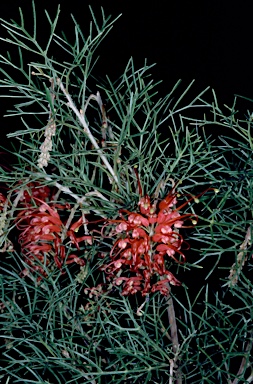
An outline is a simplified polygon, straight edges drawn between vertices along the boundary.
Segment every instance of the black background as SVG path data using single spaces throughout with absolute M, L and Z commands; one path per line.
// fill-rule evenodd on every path
M 148 64 L 157 63 L 151 71 L 155 80 L 164 80 L 159 89 L 161 96 L 167 95 L 178 79 L 182 79 L 182 89 L 186 87 L 192 79 L 197 79 L 192 89 L 192 96 L 209 86 L 215 90 L 220 104 L 232 105 L 235 93 L 252 99 L 252 14 L 246 2 L 216 1 L 205 1 L 199 2 L 178 0 L 173 2 L 165 1 L 132 1 L 74 0 L 70 1 L 54 0 L 35 1 L 38 18 L 38 39 L 41 44 L 46 43 L 49 35 L 49 30 L 44 10 L 45 8 L 53 19 L 59 3 L 61 11 L 58 33 L 63 30 L 73 36 L 73 23 L 69 14 L 72 13 L 87 36 L 89 32 L 89 24 L 91 17 L 88 5 L 90 4 L 99 21 L 101 17 L 100 7 L 103 7 L 106 15 L 111 14 L 113 18 L 122 13 L 121 17 L 115 24 L 113 29 L 102 43 L 97 52 L 100 59 L 93 72 L 96 77 L 108 75 L 112 80 L 116 80 L 122 73 L 130 57 L 134 58 L 136 68 L 142 66 L 146 57 Z M 25 22 L 28 28 L 33 26 L 31 1 L 23 0 L 10 0 L 1 3 L 1 17 L 6 20 L 13 19 L 19 21 L 19 6 L 23 10 Z M 1 98 L 0 110 L 1 126 L 1 144 L 9 144 L 4 137 L 6 133 L 21 128 L 19 120 L 14 118 L 2 118 L 7 109 L 12 109 L 13 100 L 9 98 Z M 0 41 L 0 51 L 3 56 L 9 49 L 14 52 L 12 46 Z M 240 109 L 244 112 L 251 107 L 251 103 L 240 101 Z M 1 26 L 0 34 L 3 38 L 7 37 L 6 31 Z M 6 90 L 0 89 L 2 95 Z M 14 70 L 8 69 L 13 74 Z

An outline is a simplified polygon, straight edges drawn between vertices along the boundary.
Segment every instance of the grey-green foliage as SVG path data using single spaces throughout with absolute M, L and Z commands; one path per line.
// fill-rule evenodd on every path
M 1 261 L 1 378 L 4 383 L 20 382 L 35 383 L 170 383 L 249 383 L 253 381 L 252 340 L 252 274 L 251 239 L 244 240 L 247 233 L 251 234 L 252 220 L 252 120 L 250 112 L 244 120 L 236 117 L 236 104 L 225 113 L 219 108 L 215 95 L 212 103 L 205 101 L 205 91 L 190 99 L 193 82 L 182 91 L 178 81 L 167 96 L 159 98 L 159 83 L 154 83 L 150 74 L 151 64 L 137 70 L 131 58 L 122 76 L 117 80 L 97 81 L 96 90 L 101 92 L 88 99 L 96 81 L 93 76 L 94 52 L 111 28 L 116 19 L 110 22 L 102 10 L 102 26 L 99 26 L 93 13 L 89 36 L 85 38 L 74 18 L 75 41 L 71 42 L 55 32 L 60 10 L 54 19 L 46 12 L 51 31 L 46 47 L 42 47 L 37 43 L 36 12 L 33 2 L 34 26 L 32 34 L 27 33 L 21 11 L 21 23 L 1 21 L 9 33 L 8 43 L 16 45 L 19 53 L 19 63 L 15 63 L 9 55 L 1 57 L 1 88 L 11 90 L 2 97 L 18 98 L 18 103 L 8 115 L 19 115 L 25 127 L 8 135 L 9 139 L 18 138 L 17 162 L 10 174 L 1 168 L 1 180 L 9 189 L 10 204 L 1 215 L 4 226 L 0 226 L 1 242 L 3 247 L 15 227 L 13 219 L 17 213 L 17 189 L 26 188 L 27 182 L 34 181 L 57 188 L 60 192 L 59 202 L 67 201 L 80 204 L 80 211 L 89 212 L 97 217 L 116 217 L 119 208 L 136 209 L 139 193 L 133 167 L 137 165 L 144 193 L 152 195 L 161 187 L 161 198 L 170 190 L 172 179 L 177 182 L 182 201 L 209 188 L 219 189 L 219 194 L 211 190 L 183 208 L 188 212 L 196 212 L 200 218 L 194 229 L 186 229 L 181 231 L 191 246 L 191 252 L 185 251 L 189 261 L 181 268 L 172 263 L 171 268 L 185 284 L 180 288 L 175 287 L 172 292 L 177 322 L 179 348 L 176 355 L 171 342 L 170 325 L 167 312 L 168 302 L 158 294 L 150 297 L 143 307 L 141 316 L 136 315 L 138 307 L 143 304 L 144 298 L 121 297 L 116 289 L 96 299 L 84 294 L 84 288 L 95 286 L 101 279 L 96 267 L 102 262 L 96 256 L 106 243 L 105 239 L 86 252 L 87 265 L 82 279 L 78 279 L 78 272 L 73 266 L 62 276 L 59 271 L 48 271 L 48 278 L 40 284 L 20 277 L 20 271 L 26 267 L 25 260 L 16 252 L 2 254 Z M 56 125 L 48 167 L 39 168 L 38 161 L 49 116 Z M 107 105 L 107 147 L 103 148 L 101 141 L 103 117 L 100 95 Z M 233 285 L 228 278 L 233 264 L 237 282 Z M 57 59 L 57 52 L 64 52 L 64 61 Z M 23 80 L 16 81 L 16 72 L 23 76 Z M 27 52 L 35 58 L 29 62 Z M 181 373 L 175 380 L 176 371 Z

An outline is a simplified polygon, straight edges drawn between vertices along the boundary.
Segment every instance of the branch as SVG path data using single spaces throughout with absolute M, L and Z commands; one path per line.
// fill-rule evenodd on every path
M 244 265 L 247 260 L 247 254 L 246 256 L 245 251 L 247 248 L 249 244 L 250 246 L 251 240 L 251 228 L 250 226 L 247 230 L 245 237 L 245 239 L 241 245 L 240 244 L 240 248 L 242 251 L 238 254 L 236 263 L 233 264 L 231 269 L 230 272 L 229 278 L 230 282 L 230 286 L 232 286 L 236 285 L 238 281 L 238 277 Z
M 72 198 L 76 200 L 77 204 L 78 204 L 82 207 L 85 203 L 85 209 L 87 209 L 86 214 L 90 213 L 90 207 L 89 209 L 90 204 L 87 200 L 87 196 L 89 196 L 95 195 L 100 197 L 107 201 L 109 200 L 99 192 L 96 189 L 95 191 L 86 193 L 84 196 L 80 197 L 72 191 L 71 192 L 70 188 L 62 185 L 56 181 L 54 181 L 51 177 L 47 175 L 46 177 L 43 175 L 41 176 L 45 178 L 45 180 L 50 181 L 53 185 L 57 187 L 59 191 L 66 194 L 71 196 Z M 92 208 L 91 210 L 95 213 L 99 215 L 104 218 L 108 218 L 106 216 L 102 215 L 102 213 L 96 209 Z
M 119 184 L 118 178 L 113 169 L 109 163 L 106 157 L 103 153 L 97 142 L 91 132 L 84 118 L 84 112 L 82 111 L 79 112 L 74 103 L 71 97 L 67 91 L 66 90 L 60 78 L 57 78 L 57 82 L 60 88 L 63 92 L 68 101 L 68 105 L 73 111 L 79 120 L 84 129 L 85 134 L 87 134 L 87 135 L 94 147 L 97 151 L 100 157 L 116 183 Z M 100 101 L 100 95 L 98 91 L 97 95 L 91 95 L 88 100 L 95 99 L 98 103 L 99 105 Z M 85 108 L 86 109 L 87 107 L 87 102 Z
M 242 375 L 246 368 L 245 366 L 247 365 L 247 360 L 246 356 L 243 356 L 239 369 L 237 373 L 237 375 L 238 377 Z M 247 344 L 245 350 L 245 355 L 250 352 L 251 349 L 253 344 L 253 334 L 252 332 L 250 339 Z M 233 384 L 237 384 L 238 382 L 241 378 L 237 378 L 231 383 Z M 253 381 L 253 378 L 251 377 L 249 377 L 246 382 L 249 383 Z
M 174 309 L 173 300 L 169 292 L 167 302 L 168 306 L 167 310 L 170 327 L 170 331 L 172 344 L 172 349 L 174 353 L 174 357 L 170 362 L 170 371 L 172 370 L 173 373 L 174 367 L 178 369 L 176 371 L 175 374 L 176 380 L 176 384 L 182 384 L 182 376 L 181 372 L 176 363 L 179 357 L 179 350 L 180 344 L 179 346 L 177 327 L 176 318 Z M 169 283 L 167 283 L 168 288 L 170 293 L 171 289 Z M 170 383 L 172 383 L 172 377 L 170 372 Z

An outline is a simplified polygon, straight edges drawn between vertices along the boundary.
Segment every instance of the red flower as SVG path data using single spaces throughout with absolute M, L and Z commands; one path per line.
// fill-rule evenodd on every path
M 38 182 L 30 182 L 26 185 L 27 189 L 25 189 L 23 195 L 20 200 L 26 203 L 30 203 L 33 197 L 34 198 L 38 198 L 44 201 L 45 201 L 50 198 L 51 192 L 51 191 L 49 187 L 47 186 L 43 186 Z M 20 184 L 22 183 L 20 180 Z
M 116 278 L 115 283 L 116 285 L 120 285 L 124 280 L 124 287 L 121 293 L 124 296 L 128 296 L 128 295 L 137 293 L 137 292 L 142 290 L 141 284 L 142 280 L 142 278 L 141 276 L 138 276 L 134 277 L 126 278 L 128 277 L 122 277 Z
M 34 185 L 29 192 L 25 193 L 22 201 L 25 208 L 17 214 L 16 225 L 21 232 L 19 236 L 19 241 L 21 245 L 21 250 L 25 258 L 27 263 L 31 268 L 31 270 L 38 271 L 43 276 L 47 276 L 43 264 L 50 268 L 55 267 L 62 271 L 64 264 L 76 263 L 82 266 L 86 263 L 75 254 L 66 255 L 66 241 L 68 238 L 73 245 L 80 251 L 79 243 L 86 240 L 90 245 L 92 241 L 92 236 L 86 236 L 76 237 L 75 231 L 84 223 L 82 217 L 71 225 L 65 234 L 65 226 L 61 218 L 57 209 L 62 209 L 69 208 L 69 204 L 63 205 L 52 203 L 46 203 L 43 199 L 49 197 L 47 187 L 37 188 L 36 198 L 33 194 L 34 192 Z M 26 270 L 22 272 L 24 276 L 30 273 Z M 37 205 L 32 204 L 32 199 Z M 42 195 L 39 195 L 39 190 Z
M 196 223 L 197 216 L 193 214 L 179 214 L 179 208 L 183 208 L 188 202 L 186 202 L 176 209 L 177 200 L 175 191 L 172 190 L 160 203 L 157 210 L 155 203 L 151 205 L 151 199 L 147 195 L 141 198 L 138 204 L 141 212 L 130 212 L 126 210 L 121 210 L 120 213 L 121 218 L 117 220 L 110 220 L 107 225 L 116 225 L 115 229 L 110 233 L 117 236 L 116 240 L 110 252 L 111 262 L 101 268 L 107 275 L 107 279 L 114 285 L 122 285 L 122 295 L 129 295 L 140 291 L 144 297 L 151 292 L 159 291 L 163 294 L 167 294 L 168 290 L 167 283 L 169 282 L 173 285 L 179 285 L 181 284 L 172 273 L 167 270 L 166 265 L 168 257 L 180 263 L 185 263 L 185 257 L 181 249 L 183 244 L 187 244 L 178 232 L 183 225 L 185 220 L 190 219 Z M 130 272 L 136 275 L 132 277 L 127 277 L 122 275 Z M 179 260 L 176 259 L 176 255 L 179 255 Z M 159 277 L 160 281 L 155 282 Z

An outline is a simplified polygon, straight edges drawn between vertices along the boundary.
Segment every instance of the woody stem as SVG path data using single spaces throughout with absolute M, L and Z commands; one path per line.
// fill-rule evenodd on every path
M 177 326 L 175 312 L 173 302 L 173 300 L 170 293 L 171 289 L 169 283 L 166 283 L 167 286 L 169 291 L 167 302 L 168 306 L 167 308 L 168 318 L 170 326 L 170 332 L 172 344 L 172 349 L 174 353 L 173 364 L 174 368 L 176 368 L 175 374 L 176 380 L 176 384 L 182 384 L 182 375 L 180 369 L 178 366 L 177 362 L 179 359 L 179 346 L 180 348 L 178 337 Z

